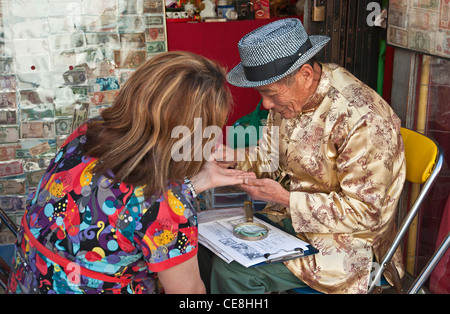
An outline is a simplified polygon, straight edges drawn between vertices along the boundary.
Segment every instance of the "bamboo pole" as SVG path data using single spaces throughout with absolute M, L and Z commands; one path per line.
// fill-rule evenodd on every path
M 421 71 L 419 95 L 417 116 L 416 123 L 416 132 L 425 133 L 427 114 L 429 86 L 430 72 L 430 56 L 423 55 Z M 411 224 L 408 232 L 406 262 L 406 271 L 410 274 L 414 274 L 415 261 L 416 257 L 417 241 L 418 219 L 417 215 Z M 420 184 L 412 184 L 410 198 L 411 205 L 415 201 L 420 190 Z

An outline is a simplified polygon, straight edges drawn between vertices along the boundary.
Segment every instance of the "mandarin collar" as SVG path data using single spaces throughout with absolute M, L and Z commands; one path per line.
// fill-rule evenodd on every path
M 300 116 L 308 112 L 315 111 L 317 107 L 321 104 L 323 100 L 328 93 L 331 86 L 332 70 L 325 64 L 319 63 L 322 69 L 320 80 L 315 92 L 306 103 L 299 115 Z

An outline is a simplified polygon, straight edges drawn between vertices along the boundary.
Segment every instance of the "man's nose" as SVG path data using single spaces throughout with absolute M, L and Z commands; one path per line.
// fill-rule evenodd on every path
M 262 106 L 267 110 L 269 110 L 274 107 L 275 107 L 275 103 L 271 100 L 264 97 L 263 98 Z

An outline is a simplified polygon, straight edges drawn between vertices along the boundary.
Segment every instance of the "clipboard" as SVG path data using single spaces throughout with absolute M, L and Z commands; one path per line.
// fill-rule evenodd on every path
M 259 241 L 246 241 L 238 238 L 233 235 L 233 227 L 245 218 L 243 214 L 242 208 L 228 209 L 220 210 L 212 210 L 208 213 L 202 212 L 199 216 L 199 242 L 218 256 L 228 263 L 235 261 L 246 267 L 255 267 L 282 262 L 315 254 L 319 252 L 316 248 L 299 238 L 287 232 L 266 218 L 255 216 L 255 221 L 266 225 L 269 229 L 269 234 L 267 238 Z
M 265 255 L 266 261 L 255 265 L 252 267 L 257 267 L 276 263 L 283 262 L 299 258 L 320 253 L 317 249 L 310 245 L 307 245 L 308 248 L 309 249 L 305 250 L 301 248 L 296 248 L 291 251 L 287 251 L 284 255 L 278 256 L 276 255 L 278 254 L 266 253 Z M 268 258 L 273 255 L 274 257 L 272 258 Z

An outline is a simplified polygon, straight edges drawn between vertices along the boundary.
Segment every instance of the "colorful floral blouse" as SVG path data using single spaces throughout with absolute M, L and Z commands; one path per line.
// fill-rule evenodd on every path
M 9 293 L 158 293 L 162 289 L 157 283 L 156 272 L 164 270 L 188 260 L 197 253 L 198 241 L 197 221 L 191 192 L 184 184 L 171 183 L 165 195 L 144 198 L 142 186 L 133 186 L 123 183 L 112 185 L 108 177 L 91 173 L 97 159 L 84 155 L 81 145 L 85 140 L 86 123 L 73 133 L 51 162 L 37 189 L 28 204 L 25 218 L 31 232 L 37 240 L 50 250 L 84 268 L 112 276 L 130 276 L 134 279 L 128 284 L 102 281 L 81 275 L 75 280 L 57 264 L 36 251 L 29 241 L 22 227 L 19 233 L 9 286 Z

